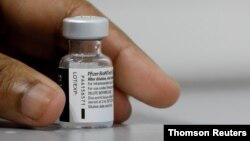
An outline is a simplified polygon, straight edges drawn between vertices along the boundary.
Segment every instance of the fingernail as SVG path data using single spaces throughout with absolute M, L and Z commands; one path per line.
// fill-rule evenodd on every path
M 24 95 L 22 99 L 21 106 L 21 110 L 24 115 L 34 120 L 38 120 L 42 115 L 48 107 L 47 107 L 49 103 L 53 98 L 55 96 L 56 92 L 55 90 L 43 84 L 41 84 L 39 83 L 30 88 Z

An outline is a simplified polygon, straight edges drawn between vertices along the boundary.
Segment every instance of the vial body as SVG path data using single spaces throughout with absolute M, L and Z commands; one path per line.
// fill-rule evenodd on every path
M 63 112 L 60 118 L 60 122 L 63 127 L 70 128 L 87 128 L 110 127 L 113 125 L 113 83 L 113 68 L 112 61 L 106 56 L 101 52 L 101 41 L 99 40 L 81 41 L 83 40 L 69 40 L 69 54 L 62 58 L 59 64 L 59 83 L 62 87 L 66 95 L 66 104 Z

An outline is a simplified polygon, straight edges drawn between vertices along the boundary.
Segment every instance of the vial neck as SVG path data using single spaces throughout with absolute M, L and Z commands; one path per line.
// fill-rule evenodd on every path
M 69 40 L 69 54 L 75 55 L 79 54 L 77 55 L 91 56 L 96 55 L 100 53 L 101 53 L 101 41 L 99 40 Z

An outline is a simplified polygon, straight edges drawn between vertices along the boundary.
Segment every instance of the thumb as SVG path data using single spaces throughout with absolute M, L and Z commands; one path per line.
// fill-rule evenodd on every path
M 60 87 L 55 83 L 43 75 L 22 63 L 16 60 L 4 55 L 0 53 L 0 117 L 17 123 L 35 127 L 42 126 L 46 126 L 52 123 L 57 120 L 62 111 L 65 100 L 64 94 Z

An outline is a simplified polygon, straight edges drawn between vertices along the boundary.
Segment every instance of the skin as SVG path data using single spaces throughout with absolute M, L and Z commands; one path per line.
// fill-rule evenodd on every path
M 54 122 L 61 115 L 65 101 L 64 91 L 52 80 L 56 80 L 56 70 L 60 57 L 66 54 L 67 41 L 61 37 L 61 29 L 62 19 L 66 17 L 78 15 L 91 15 L 104 16 L 95 7 L 88 2 L 83 0 L 1 0 L 0 3 L 0 117 L 12 121 L 16 123 L 34 127 L 46 126 Z M 113 62 L 115 71 L 114 81 L 115 83 L 114 95 L 115 115 L 115 122 L 120 123 L 128 119 L 131 113 L 131 106 L 127 96 L 131 96 L 153 107 L 162 108 L 168 107 L 175 103 L 179 96 L 179 87 L 177 83 L 166 74 L 128 37 L 115 25 L 111 22 L 109 36 L 103 40 L 103 52 L 111 58 Z M 39 112 L 33 112 L 32 116 L 27 115 L 24 111 L 28 112 L 33 110 L 37 104 L 33 101 L 27 100 L 27 95 L 37 92 L 37 96 L 38 100 L 44 100 L 40 103 Z M 43 91 L 38 91 L 38 88 L 42 88 Z

